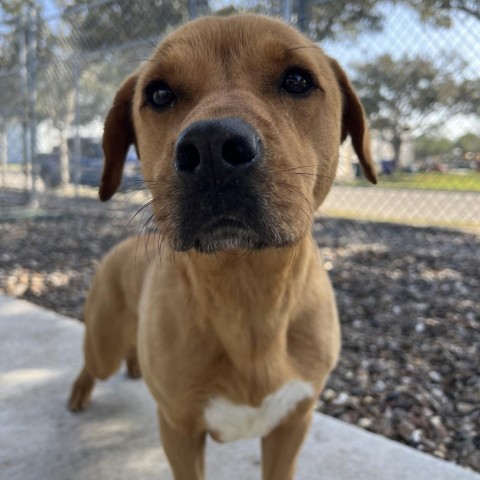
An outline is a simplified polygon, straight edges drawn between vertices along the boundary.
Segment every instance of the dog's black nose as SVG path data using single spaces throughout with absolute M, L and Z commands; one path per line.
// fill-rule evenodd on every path
M 261 148 L 259 136 L 248 123 L 238 118 L 222 118 L 198 121 L 191 124 L 181 133 L 176 143 L 175 164 L 177 171 L 186 174 L 196 174 L 204 170 L 218 178 L 226 175 L 230 172 L 249 168 L 261 158 Z

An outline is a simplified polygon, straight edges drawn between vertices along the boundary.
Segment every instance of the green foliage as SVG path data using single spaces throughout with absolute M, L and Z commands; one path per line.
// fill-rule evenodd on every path
M 373 62 L 356 66 L 356 79 L 355 84 L 364 104 L 373 128 L 390 130 L 394 136 L 399 136 L 406 131 L 413 131 L 418 134 L 439 127 L 448 118 L 459 113 L 465 114 L 478 112 L 479 105 L 478 80 L 460 80 L 453 74 L 439 68 L 431 61 L 418 57 L 413 58 L 405 57 L 395 61 L 388 53 L 379 57 Z
M 444 155 L 452 152 L 452 151 L 455 146 L 455 142 L 443 137 L 432 137 L 424 135 L 415 140 L 415 157 L 418 159 L 423 159 L 427 157 L 440 155 Z
M 425 160 L 429 158 L 435 157 L 443 163 L 450 165 L 450 167 L 461 166 L 465 164 L 466 154 L 480 152 L 480 137 L 472 133 L 467 133 L 458 138 L 457 140 L 453 141 L 443 137 L 435 137 L 424 135 L 415 140 L 415 156 L 416 160 L 421 161 Z
M 480 152 L 480 136 L 473 133 L 467 133 L 457 139 L 456 144 L 459 148 L 461 148 L 463 152 Z
M 381 131 L 388 132 L 395 152 L 394 161 L 398 163 L 400 149 L 404 132 L 411 132 L 415 135 L 422 135 L 443 125 L 446 120 L 457 114 L 478 113 L 480 102 L 480 80 L 460 79 L 455 74 L 438 67 L 431 61 L 418 56 L 411 58 L 407 56 L 397 60 L 393 59 L 390 54 L 384 54 L 372 62 L 356 65 L 356 76 L 355 85 L 364 105 L 372 127 Z M 463 66 L 459 60 L 455 68 L 460 71 Z
M 20 15 L 23 9 L 27 7 L 31 8 L 36 6 L 37 2 L 34 0 L 0 0 L 0 12 L 7 17 L 12 17 Z
M 384 15 L 379 7 L 390 4 L 403 4 L 417 11 L 422 22 L 428 22 L 439 26 L 448 28 L 452 26 L 456 12 L 462 12 L 480 20 L 480 0 L 392 0 L 388 1 L 376 0 L 360 0 L 356 1 L 346 0 L 298 0 L 294 5 L 294 14 L 298 19 L 298 25 L 300 29 L 310 34 L 314 39 L 319 40 L 327 38 L 339 38 L 343 34 L 354 35 L 366 31 L 382 31 L 384 20 Z
M 342 34 L 355 35 L 364 31 L 380 31 L 383 25 L 384 17 L 377 7 L 383 2 L 376 0 L 360 0 L 356 1 L 342 0 L 328 0 L 324 1 L 304 0 L 300 0 L 294 3 L 295 8 L 294 13 L 298 19 L 298 27 L 303 31 L 307 33 L 315 40 L 321 40 L 327 38 L 337 38 Z
M 444 106 L 455 109 L 461 94 L 461 87 L 450 73 L 441 70 L 430 61 L 419 57 L 412 58 L 404 57 L 395 61 L 388 53 L 378 57 L 376 61 L 354 66 L 357 74 L 355 84 L 374 128 L 391 130 L 396 136 L 405 131 L 423 129 L 432 126 L 424 121 L 432 112 L 441 113 Z
M 87 0 L 76 1 L 77 7 L 73 13 L 66 9 L 66 17 L 72 25 L 74 34 L 73 41 L 83 51 L 92 51 L 112 46 L 116 46 L 139 40 L 154 39 L 158 38 L 172 27 L 177 25 L 189 19 L 188 0 L 178 0 L 171 2 L 151 0 L 136 1 L 126 0 L 119 0 L 92 8 L 78 9 L 78 5 L 89 4 Z
M 419 12 L 422 21 L 430 22 L 442 27 L 451 27 L 453 20 L 453 14 L 456 12 L 462 12 L 472 16 L 480 20 L 480 2 L 477 0 L 404 0 L 401 2 L 410 6 Z

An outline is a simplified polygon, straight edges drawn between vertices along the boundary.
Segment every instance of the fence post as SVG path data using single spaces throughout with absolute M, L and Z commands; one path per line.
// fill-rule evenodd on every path
M 285 21 L 289 23 L 291 22 L 292 14 L 292 0 L 282 0 L 282 17 Z
M 192 20 L 196 18 L 196 0 L 188 0 L 188 11 L 189 19 Z
M 20 70 L 19 68 L 22 99 L 22 113 L 21 117 L 22 133 L 22 160 L 24 175 L 24 189 L 25 195 L 28 199 L 30 190 L 31 176 L 31 164 L 29 154 L 30 154 L 28 146 L 28 123 L 29 119 L 28 102 L 28 81 L 27 58 L 27 44 L 26 40 L 27 32 L 27 20 L 26 22 L 27 13 L 24 8 L 18 22 L 19 60 Z
M 6 133 L 7 123 L 4 117 L 0 114 L 0 187 L 5 188 L 7 185 L 6 175 L 7 173 L 7 140 Z
M 74 131 L 73 156 L 74 175 L 73 179 L 75 196 L 79 196 L 79 185 L 82 173 L 81 150 L 81 141 L 79 129 L 80 122 L 79 103 L 79 95 L 80 65 L 81 60 L 80 53 L 73 53 L 73 67 L 74 89 Z
M 310 3 L 309 0 L 298 0 L 298 18 L 297 25 L 299 29 L 303 32 L 308 32 L 308 28 L 309 12 Z
M 37 153 L 37 116 L 36 112 L 37 96 L 36 74 L 37 66 L 37 40 L 38 18 L 38 9 L 35 7 L 29 9 L 27 35 L 27 73 L 28 97 L 29 103 L 28 107 L 29 115 L 30 163 L 31 169 L 31 189 L 29 197 L 29 206 L 36 208 L 38 204 L 37 180 L 38 176 Z

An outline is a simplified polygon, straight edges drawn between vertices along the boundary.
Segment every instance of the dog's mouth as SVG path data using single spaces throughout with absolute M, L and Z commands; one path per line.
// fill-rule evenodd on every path
M 239 175 L 213 183 L 211 179 L 202 178 L 194 182 L 178 182 L 177 193 L 172 193 L 172 198 L 177 198 L 169 219 L 172 228 L 168 234 L 170 247 L 175 250 L 184 252 L 192 250 L 207 254 L 215 254 L 216 252 L 238 250 L 245 251 L 287 247 L 297 242 L 306 233 L 300 230 L 287 219 L 289 211 L 284 212 L 285 204 L 275 207 L 275 196 L 270 192 L 268 179 L 258 169 L 247 175 Z
M 230 216 L 221 216 L 213 219 L 200 228 L 193 242 L 193 248 L 198 251 L 204 253 L 213 253 L 219 251 L 243 249 L 255 249 L 262 248 L 263 243 L 260 237 L 249 224 L 237 218 Z

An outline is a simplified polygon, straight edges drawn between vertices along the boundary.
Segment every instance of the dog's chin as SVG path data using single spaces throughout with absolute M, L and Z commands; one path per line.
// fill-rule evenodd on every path
M 218 252 L 233 251 L 244 251 L 261 250 L 269 248 L 281 248 L 296 243 L 296 239 L 289 238 L 285 238 L 281 235 L 269 235 L 264 232 L 259 232 L 253 227 L 232 219 L 219 219 L 221 220 L 211 222 L 194 232 L 184 229 L 182 233 L 177 237 L 177 241 L 173 242 L 173 249 L 179 251 L 184 251 L 194 250 L 200 253 L 207 254 L 214 254 Z
M 190 232 L 186 235 L 181 235 L 181 239 L 178 245 L 182 251 L 191 250 L 206 254 L 212 254 L 223 251 L 261 249 L 266 247 L 262 237 L 252 228 L 247 225 L 232 219 L 219 219 L 221 220 L 211 222 L 204 226 L 196 232 Z
M 249 250 L 261 249 L 266 247 L 261 239 L 251 231 L 226 227 L 224 228 L 220 228 L 208 234 L 200 234 L 195 240 L 193 244 L 193 248 L 200 253 L 211 254 L 222 251 Z

